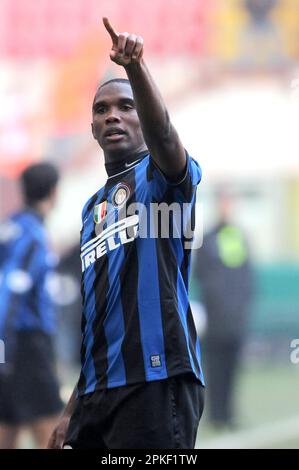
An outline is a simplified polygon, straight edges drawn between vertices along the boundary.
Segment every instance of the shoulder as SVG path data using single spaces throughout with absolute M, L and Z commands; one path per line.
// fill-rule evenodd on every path
M 187 177 L 191 177 L 191 184 L 196 185 L 201 181 L 202 173 L 201 168 L 199 164 L 194 158 L 189 155 L 189 153 L 185 149 L 186 157 L 186 163 L 185 170 L 183 174 L 180 179 L 176 181 L 172 181 L 167 178 L 159 167 L 154 160 L 150 154 L 149 157 L 149 165 L 152 172 L 163 180 L 166 185 L 173 186 L 179 186 Z
M 16 214 L 5 220 L 0 221 L 0 244 L 4 245 L 18 240 L 19 239 L 20 239 L 24 232 L 24 229 L 18 214 Z
M 152 181 L 152 186 L 158 200 L 160 200 L 166 197 L 171 199 L 180 201 L 191 202 L 196 192 L 197 185 L 200 183 L 202 175 L 201 167 L 197 161 L 185 150 L 186 154 L 186 164 L 184 172 L 177 181 L 170 180 L 162 171 L 154 160 L 150 154 L 149 158 L 147 176 L 148 181 Z

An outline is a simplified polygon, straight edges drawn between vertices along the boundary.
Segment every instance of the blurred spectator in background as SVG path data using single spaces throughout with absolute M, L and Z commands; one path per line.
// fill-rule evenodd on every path
M 58 327 L 56 347 L 59 358 L 59 364 L 64 365 L 68 371 L 72 368 L 80 368 L 80 348 L 82 339 L 81 332 L 81 326 L 82 302 L 80 290 L 81 290 L 81 266 L 80 247 L 77 243 L 61 256 L 57 269 L 58 292 L 55 297 L 55 301 L 58 311 Z
M 244 0 L 244 5 L 249 16 L 248 21 L 241 32 L 240 41 L 240 52 L 239 63 L 244 67 L 271 68 L 276 69 L 286 65 L 287 60 L 286 51 L 284 50 L 282 34 L 280 29 L 271 16 L 273 10 L 278 3 L 278 0 Z
M 45 447 L 49 436 L 62 406 L 59 394 L 59 387 L 55 372 L 54 355 L 52 340 L 55 329 L 54 309 L 49 290 L 50 279 L 54 258 L 49 249 L 44 224 L 44 220 L 55 204 L 58 173 L 55 167 L 47 163 L 40 163 L 28 167 L 21 175 L 21 185 L 24 204 L 24 208 L 0 225 L 0 295 L 1 299 L 0 312 L 0 338 L 4 340 L 6 363 L 0 365 L 0 448 L 16 448 L 18 444 L 18 437 L 21 426 L 28 426 L 32 432 L 36 445 L 41 448 Z
M 194 271 L 195 281 L 199 283 L 203 303 L 207 313 L 207 327 L 203 343 L 204 360 L 207 368 L 207 389 L 209 418 L 212 425 L 218 428 L 236 425 L 235 421 L 233 401 L 233 390 L 240 361 L 242 347 L 246 335 L 248 314 L 253 289 L 252 282 L 252 269 L 250 264 L 247 244 L 242 231 L 231 222 L 232 200 L 228 193 L 221 190 L 217 195 L 217 202 L 219 213 L 219 223 L 203 238 L 203 246 L 198 250 L 194 252 Z

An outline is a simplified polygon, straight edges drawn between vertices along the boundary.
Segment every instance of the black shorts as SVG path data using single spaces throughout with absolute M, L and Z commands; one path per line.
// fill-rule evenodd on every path
M 39 331 L 32 331 L 28 332 L 20 332 L 17 334 L 12 363 L 6 365 L 0 373 L 0 424 L 16 425 L 25 424 L 29 424 L 41 418 L 53 416 L 61 412 L 63 405 L 59 395 L 59 386 L 55 369 L 54 351 L 51 337 Z
M 204 401 L 204 389 L 192 374 L 186 374 L 163 380 L 97 391 L 77 398 L 75 407 L 66 437 L 65 444 L 78 449 L 189 449 L 194 448 L 198 424 L 203 411 Z

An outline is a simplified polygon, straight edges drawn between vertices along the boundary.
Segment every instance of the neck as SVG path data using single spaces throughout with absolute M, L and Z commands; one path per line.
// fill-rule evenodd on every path
M 127 169 L 126 164 L 132 164 L 136 161 L 140 160 L 145 157 L 144 156 L 148 154 L 148 150 L 147 151 L 146 147 L 141 148 L 141 149 L 124 156 L 123 154 L 121 159 L 115 159 L 108 158 L 105 153 L 105 165 L 106 171 L 109 177 Z
M 35 214 L 42 220 L 44 220 L 49 211 L 48 203 L 47 201 L 43 201 L 33 205 L 28 205 L 24 208 L 27 210 Z

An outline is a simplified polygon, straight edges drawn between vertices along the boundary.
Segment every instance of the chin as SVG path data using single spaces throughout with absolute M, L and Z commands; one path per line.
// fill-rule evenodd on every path
M 128 145 L 121 142 L 117 143 L 112 143 L 108 145 L 104 145 L 106 146 L 103 148 L 104 153 L 108 153 L 111 155 L 117 155 L 122 154 L 119 156 L 123 156 L 124 152 L 127 156 L 127 154 L 133 152 L 132 148 L 128 146 Z

